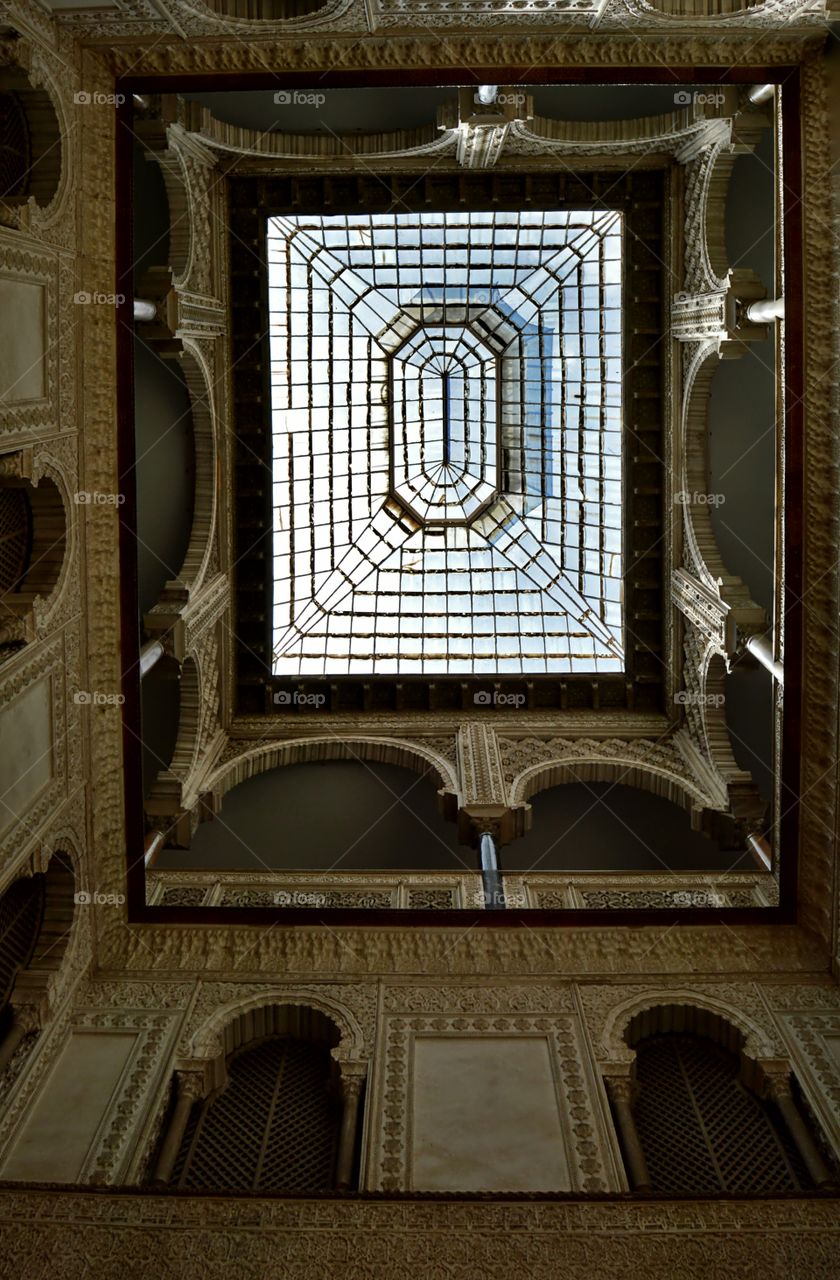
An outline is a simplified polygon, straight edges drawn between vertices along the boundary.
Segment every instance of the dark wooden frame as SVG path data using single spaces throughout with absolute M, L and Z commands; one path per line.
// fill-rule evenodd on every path
M 574 171 L 567 167 L 530 174 L 504 171 L 366 171 L 359 175 L 236 175 L 228 178 L 232 327 L 231 350 L 235 452 L 235 710 L 241 714 L 273 714 L 275 694 L 287 694 L 281 711 L 307 717 L 335 713 L 474 710 L 476 694 L 493 689 L 525 699 L 519 705 L 530 710 L 664 711 L 662 666 L 667 588 L 664 549 L 665 344 L 651 339 L 651 330 L 661 335 L 665 325 L 664 245 L 668 202 L 667 170 L 636 167 L 627 173 L 589 168 Z M 271 460 L 269 328 L 265 236 L 266 218 L 282 213 L 423 210 L 511 210 L 523 209 L 608 208 L 624 213 L 624 353 L 623 510 L 625 671 L 614 675 L 583 674 L 502 676 L 432 675 L 340 675 L 284 679 L 271 675 L 271 490 L 265 465 Z M 630 288 L 641 300 L 629 305 Z

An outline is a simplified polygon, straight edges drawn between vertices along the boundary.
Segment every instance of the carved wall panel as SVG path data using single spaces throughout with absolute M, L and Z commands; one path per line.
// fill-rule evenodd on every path
M 548 1040 L 557 1088 L 556 1102 L 562 1127 L 569 1187 L 592 1192 L 620 1184 L 601 1097 L 592 1075 L 584 1040 L 576 1017 L 572 988 L 428 986 L 388 987 L 383 994 L 383 1015 L 379 1036 L 374 1079 L 369 1106 L 369 1157 L 365 1185 L 371 1189 L 411 1189 L 415 1159 L 413 1124 L 415 1051 L 418 1038 L 443 1042 L 449 1036 L 456 1051 L 467 1037 L 502 1037 L 510 1053 L 516 1036 Z M 506 1174 L 503 1168 L 487 1169 L 485 1187 L 504 1187 Z
M 288 1280 L 322 1280 L 325 1272 L 350 1274 L 348 1268 L 389 1280 L 428 1271 L 432 1236 L 435 1262 L 451 1280 L 471 1280 L 477 1274 L 527 1275 L 533 1280 L 556 1280 L 559 1256 L 567 1274 L 592 1277 L 678 1275 L 684 1280 L 700 1280 L 729 1271 L 745 1280 L 763 1280 L 775 1270 L 813 1280 L 833 1280 L 840 1238 L 835 1201 L 806 1199 L 715 1202 L 691 1199 L 682 1202 L 518 1203 L 504 1202 L 434 1203 L 248 1199 L 245 1224 L 242 1198 L 147 1195 L 11 1190 L 3 1195 L 0 1210 L 6 1247 L 30 1280 L 52 1280 L 55 1256 L 61 1258 L 63 1277 L 79 1280 L 93 1273 L 101 1280 L 120 1280 L 128 1252 L 145 1275 L 164 1275 L 173 1268 L 182 1280 L 224 1280 L 235 1256 L 237 1267 L 267 1276 L 279 1258 Z
M 0 436 L 11 445 L 18 439 L 51 434 L 71 424 L 61 421 L 59 394 L 61 358 L 69 359 L 74 311 L 71 298 L 62 293 L 57 254 L 31 245 L 25 246 L 15 234 L 0 228 L 0 299 L 2 303 L 0 334 L 3 343 L 4 399 L 0 400 Z
M 78 746 L 78 708 L 74 707 L 72 717 L 68 715 L 68 694 L 64 636 L 60 634 L 52 639 L 26 648 L 4 666 L 0 694 L 0 710 L 4 723 L 3 742 L 26 742 L 29 755 L 7 753 L 5 759 L 7 776 L 3 790 L 5 798 L 0 826 L 0 875 L 5 876 L 23 860 L 51 814 L 57 810 L 69 792 L 71 772 L 78 778 L 79 757 L 71 761 L 70 749 Z

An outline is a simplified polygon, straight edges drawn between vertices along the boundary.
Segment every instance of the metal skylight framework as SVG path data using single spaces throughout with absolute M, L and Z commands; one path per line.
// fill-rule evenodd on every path
M 431 213 L 275 216 L 267 221 L 272 412 L 274 556 L 273 670 L 276 676 L 615 673 L 623 671 L 622 611 L 621 312 L 622 218 L 618 212 Z

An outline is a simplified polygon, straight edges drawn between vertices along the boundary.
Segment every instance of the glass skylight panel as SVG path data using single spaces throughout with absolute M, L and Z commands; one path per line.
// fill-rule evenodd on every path
M 622 606 L 621 214 L 613 212 L 556 212 L 378 214 L 277 216 L 268 221 L 274 544 L 273 670 L 277 676 L 620 673 L 623 669 Z

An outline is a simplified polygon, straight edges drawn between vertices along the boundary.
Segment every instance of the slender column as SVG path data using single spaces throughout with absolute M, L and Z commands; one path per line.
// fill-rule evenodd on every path
M 157 1183 L 169 1183 L 193 1105 L 203 1094 L 203 1082 L 197 1073 L 186 1073 L 178 1072 L 175 1077 L 178 1091 L 175 1108 L 156 1165 L 153 1181 Z
M 776 85 L 772 84 L 755 85 L 748 93 L 748 99 L 754 105 L 760 105 L 774 97 Z
M 785 318 L 785 301 L 783 297 L 774 299 L 764 299 L 749 304 L 746 309 L 746 319 L 752 322 L 762 323 Z
M 157 308 L 153 302 L 146 300 L 134 298 L 133 303 L 133 317 L 135 321 L 152 321 L 156 318 L 157 312 Z
M 783 665 L 775 659 L 772 643 L 766 635 L 760 634 L 752 634 L 747 637 L 745 646 L 771 674 L 780 684 L 784 685 L 784 672 Z
M 160 853 L 164 846 L 166 837 L 162 830 L 156 830 L 149 833 L 146 839 L 144 855 L 145 867 L 153 867 Z
M 353 1180 L 353 1165 L 359 1116 L 359 1107 L 364 1074 L 349 1073 L 349 1064 L 345 1064 L 344 1071 L 341 1078 L 341 1093 L 343 1105 L 336 1170 L 336 1190 L 347 1190 L 351 1188 Z
M 150 640 L 143 645 L 140 652 L 140 674 L 141 680 L 149 673 L 160 659 L 164 656 L 165 650 L 163 644 L 158 640 Z
M 753 833 L 749 833 L 746 838 L 747 845 L 756 861 L 762 870 L 772 871 L 772 853 L 769 845 L 766 839 L 762 836 Z
M 28 1033 L 39 1025 L 37 1014 L 32 1007 L 13 1006 L 13 1021 L 0 1046 L 0 1072 L 4 1071 L 11 1061 L 20 1044 Z
M 820 1187 L 832 1182 L 832 1175 L 826 1164 L 803 1119 L 792 1094 L 790 1077 L 789 1073 L 769 1076 L 769 1094 L 776 1104 L 791 1137 L 815 1185 Z
M 505 901 L 495 842 L 491 833 L 485 830 L 480 837 L 480 855 L 485 905 L 485 909 L 504 909 Z
M 638 1094 L 638 1085 L 627 1076 L 608 1077 L 605 1081 L 619 1131 L 629 1180 L 634 1191 L 649 1191 L 652 1187 L 644 1154 L 638 1134 L 633 1113 L 633 1104 Z

